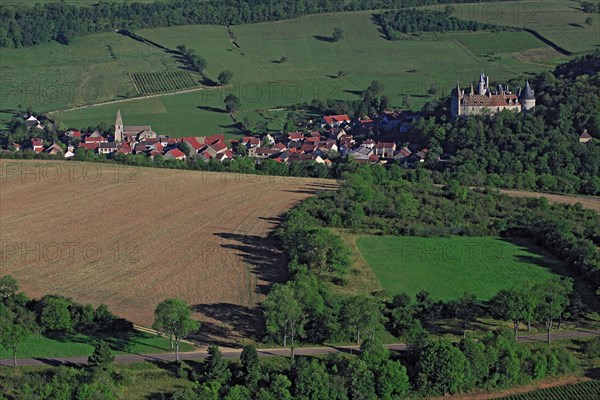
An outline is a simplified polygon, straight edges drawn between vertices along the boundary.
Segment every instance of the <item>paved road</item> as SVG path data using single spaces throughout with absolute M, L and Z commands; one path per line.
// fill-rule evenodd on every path
M 51 358 L 26 358 L 18 360 L 18 365 L 26 366 L 31 365 L 72 365 L 85 364 L 87 361 L 87 357 L 55 357 Z M 304 347 L 295 349 L 295 355 L 324 355 L 334 353 L 353 353 L 359 351 L 359 346 L 321 346 L 319 347 Z M 115 356 L 115 362 L 122 363 L 127 363 L 147 361 L 175 361 L 175 353 L 162 353 L 160 354 L 137 354 L 119 355 Z M 552 339 L 571 339 L 594 336 L 600 335 L 600 330 L 580 330 L 582 331 L 559 332 L 552 333 Z M 285 356 L 289 356 L 290 352 L 289 349 L 279 348 L 275 349 L 258 349 L 259 357 Z M 185 360 L 197 360 L 206 358 L 208 354 L 206 350 L 199 350 L 197 351 L 180 353 L 180 359 Z M 242 349 L 220 348 L 224 358 L 234 359 L 239 357 Z M 522 342 L 542 341 L 546 341 L 546 334 L 534 334 L 536 335 L 521 336 L 517 339 Z M 401 351 L 406 349 L 406 344 L 387 344 L 386 346 L 389 350 L 396 351 Z M 8 366 L 12 366 L 12 359 L 4 359 L 0 361 L 0 365 Z

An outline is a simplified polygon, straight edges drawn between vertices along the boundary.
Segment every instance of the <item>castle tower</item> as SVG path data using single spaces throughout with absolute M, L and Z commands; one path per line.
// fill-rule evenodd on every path
M 532 109 L 536 106 L 535 94 L 528 81 L 526 81 L 526 85 L 522 91 L 520 91 L 519 98 L 524 110 L 527 111 Z
M 123 123 L 122 118 L 120 112 L 120 110 L 118 110 L 115 123 L 115 132 L 114 136 L 116 142 L 122 142 L 123 138 Z
M 478 90 L 477 94 L 482 95 L 484 95 L 486 91 L 486 78 L 483 72 L 482 71 L 478 84 Z
M 461 114 L 461 101 L 463 97 L 463 93 L 460 88 L 458 80 L 457 81 L 456 87 L 453 91 L 451 98 L 451 113 L 453 118 L 459 117 Z

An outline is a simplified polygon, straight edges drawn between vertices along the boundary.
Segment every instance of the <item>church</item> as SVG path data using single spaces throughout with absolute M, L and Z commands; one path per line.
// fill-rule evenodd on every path
M 471 115 L 493 114 L 505 109 L 517 111 L 518 112 L 532 110 L 535 106 L 535 94 L 528 81 L 522 90 L 519 88 L 517 93 L 514 93 L 507 87 L 500 85 L 496 88 L 490 88 L 489 83 L 489 77 L 482 73 L 475 89 L 472 83 L 468 93 L 461 89 L 458 83 L 451 96 L 451 110 L 453 118 L 462 117 L 467 117 Z
M 115 124 L 115 131 L 114 135 L 115 139 L 115 142 L 128 142 L 139 141 L 143 140 L 147 138 L 156 138 L 157 134 L 152 130 L 151 126 L 124 126 L 120 111 L 118 109 Z

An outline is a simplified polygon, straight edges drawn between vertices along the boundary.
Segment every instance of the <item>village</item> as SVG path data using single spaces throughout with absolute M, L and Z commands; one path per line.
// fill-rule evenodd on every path
M 380 115 L 353 119 L 347 115 L 325 115 L 312 131 L 277 132 L 260 135 L 245 135 L 235 139 L 226 139 L 224 134 L 175 138 L 152 131 L 152 126 L 125 126 L 118 110 L 113 133 L 97 131 L 87 132 L 71 129 L 59 134 L 58 141 L 48 142 L 37 136 L 20 143 L 14 142 L 9 145 L 10 150 L 16 152 L 20 151 L 46 154 L 67 159 L 74 158 L 78 151 L 84 151 L 112 158 L 118 155 L 145 155 L 154 160 L 161 156 L 163 160 L 199 160 L 223 163 L 234 158 L 247 157 L 259 164 L 268 158 L 280 163 L 309 162 L 331 166 L 335 160 L 353 160 L 360 163 L 386 164 L 395 163 L 404 167 L 412 167 L 426 160 L 428 149 L 417 143 L 408 143 L 402 139 L 420 117 L 416 114 L 396 111 L 386 111 Z M 44 130 L 44 125 L 34 115 L 23 118 L 29 131 Z

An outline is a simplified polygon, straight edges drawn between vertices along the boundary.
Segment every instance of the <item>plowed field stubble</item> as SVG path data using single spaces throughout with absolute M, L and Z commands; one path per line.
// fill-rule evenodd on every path
M 0 162 L 0 275 L 12 274 L 27 294 L 35 297 L 50 293 L 62 294 L 81 302 L 95 304 L 106 303 L 114 312 L 139 324 L 150 326 L 156 304 L 167 297 L 179 297 L 195 306 L 204 322 L 199 339 L 227 342 L 253 336 L 260 325 L 256 306 L 270 285 L 284 278 L 285 268 L 283 256 L 268 236 L 282 214 L 297 202 L 321 191 L 336 189 L 335 181 L 129 167 L 120 165 L 67 162 L 45 162 L 5 160 Z

